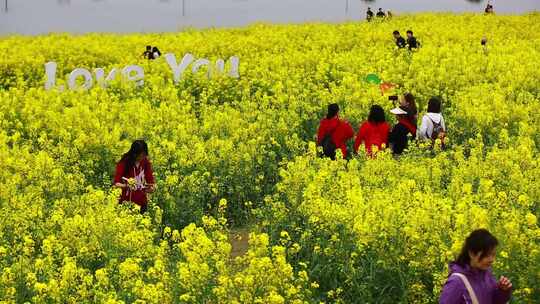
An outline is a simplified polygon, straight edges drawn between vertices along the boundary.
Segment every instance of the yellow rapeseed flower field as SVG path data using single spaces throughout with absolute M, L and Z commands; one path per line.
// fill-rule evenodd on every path
M 436 303 L 447 274 L 447 263 L 456 256 L 468 232 L 485 226 L 501 240 L 494 272 L 509 277 L 514 285 L 513 303 L 538 303 L 540 296 L 540 38 L 540 14 L 514 16 L 423 14 L 395 17 L 388 22 L 288 25 L 257 24 L 243 29 L 188 30 L 179 33 L 122 35 L 109 34 L 22 36 L 0 37 L 0 228 L 0 303 Z M 328 104 L 336 101 L 356 131 L 374 103 L 388 110 L 394 105 L 376 87 L 362 80 L 371 73 L 399 86 L 393 93 L 413 92 L 422 115 L 431 96 L 441 96 L 448 130 L 449 149 L 437 152 L 415 144 L 399 159 L 384 151 L 374 160 L 358 154 L 351 161 L 318 159 L 313 137 Z M 114 166 L 133 141 L 140 138 L 147 140 L 158 187 L 150 199 L 149 212 L 141 216 L 132 205 L 118 205 L 119 191 L 111 189 Z M 117 79 L 106 88 L 96 86 L 89 90 L 45 90 L 45 62 L 57 62 L 57 86 L 66 86 L 66 76 L 76 68 L 111 70 L 138 63 L 145 71 L 143 87 Z M 177 59 L 188 53 L 211 60 L 240 57 L 240 78 L 186 72 L 177 84 L 164 57 L 150 61 L 140 57 L 146 44 L 157 45 L 163 53 L 174 53 Z M 253 228 L 247 253 L 232 259 L 228 229 L 247 225 Z M 412 29 L 422 44 L 419 51 L 397 50 L 390 33 Z M 487 51 L 479 43 L 484 36 L 488 38 Z

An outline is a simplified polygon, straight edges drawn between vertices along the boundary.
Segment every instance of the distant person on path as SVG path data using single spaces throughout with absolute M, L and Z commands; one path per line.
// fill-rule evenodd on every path
M 423 116 L 420 128 L 418 129 L 417 138 L 421 140 L 431 140 L 433 145 L 437 139 L 441 139 L 441 147 L 444 148 L 444 141 L 446 134 L 446 128 L 444 119 L 441 113 L 441 102 L 439 98 L 431 97 L 428 103 L 427 113 Z
M 142 55 L 145 59 L 153 59 L 152 48 L 152 46 L 151 45 L 147 45 L 145 50 Z
M 398 122 L 392 129 L 389 136 L 389 144 L 391 148 L 394 155 L 398 155 L 402 153 L 408 146 L 409 138 L 414 140 L 417 132 L 416 126 L 409 121 L 407 111 L 406 111 L 400 107 L 398 107 L 391 110 L 390 112 L 396 115 Z
M 486 37 L 483 37 L 481 41 L 481 46 L 482 44 L 484 54 L 487 55 L 489 52 L 487 45 L 488 40 L 487 39 Z
M 488 3 L 485 9 L 485 14 L 493 14 L 494 12 L 494 10 L 493 5 L 488 2 Z
M 376 15 L 378 18 L 385 18 L 386 16 L 383 10 L 381 9 L 383 8 L 379 8 L 379 9 Z
M 399 32 L 400 31 L 395 30 L 393 33 L 393 36 L 395 40 L 396 45 L 401 49 L 401 48 L 405 48 L 406 44 L 406 40 L 403 38 Z
M 147 209 L 147 193 L 153 192 L 155 187 L 155 182 L 153 174 L 152 166 L 148 158 L 148 146 L 144 140 L 137 140 L 132 143 L 130 150 L 124 154 L 116 166 L 116 170 L 113 185 L 123 190 L 120 199 L 119 203 L 128 202 L 132 202 L 140 206 L 140 213 L 143 214 Z
M 156 59 L 160 57 L 161 56 L 161 52 L 159 50 L 155 45 L 152 49 L 152 59 Z
M 360 126 L 354 145 L 355 152 L 358 153 L 359 147 L 363 142 L 367 153 L 369 157 L 374 155 L 372 150 L 375 145 L 378 152 L 388 146 L 388 137 L 390 130 L 390 125 L 386 121 L 385 113 L 382 107 L 378 105 L 373 105 L 370 110 L 368 120 Z
M 350 124 L 346 121 L 339 119 L 339 105 L 334 103 L 329 105 L 326 118 L 321 121 L 317 134 L 317 145 L 322 147 L 325 156 L 335 160 L 336 152 L 337 149 L 341 150 L 344 159 L 349 156 L 347 149 L 346 142 L 354 137 L 354 132 Z
M 414 36 L 412 31 L 410 30 L 408 30 L 407 33 L 407 42 L 409 50 L 416 49 L 418 48 L 418 44 L 417 40 Z
M 393 15 L 389 9 L 387 12 L 387 16 L 386 14 L 387 18 L 387 19 L 391 19 L 393 16 Z
M 487 304 L 501 304 L 508 303 L 511 297 L 512 289 L 512 284 L 510 280 L 502 275 L 498 282 L 492 273 L 491 267 L 496 257 L 496 248 L 498 245 L 498 241 L 490 232 L 485 229 L 479 229 L 474 231 L 466 238 L 465 243 L 456 261 L 449 264 L 449 275 L 447 280 L 440 295 L 439 304 L 466 304 L 470 303 Z
M 373 19 L 374 15 L 374 14 L 370 7 L 368 7 L 366 14 L 366 20 L 369 22 Z

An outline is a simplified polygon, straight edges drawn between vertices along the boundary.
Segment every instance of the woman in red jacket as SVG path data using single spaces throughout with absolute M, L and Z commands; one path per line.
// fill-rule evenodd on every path
M 328 112 L 326 118 L 321 121 L 317 134 L 317 145 L 322 146 L 326 156 L 335 159 L 335 150 L 340 149 L 344 158 L 348 158 L 348 153 L 346 143 L 349 140 L 355 135 L 351 125 L 346 121 L 339 119 L 338 112 L 339 114 L 339 107 L 336 103 L 328 105 Z
M 388 137 L 390 130 L 390 125 L 386 122 L 384 110 L 380 105 L 373 105 L 370 110 L 368 120 L 361 125 L 358 132 L 355 142 L 354 147 L 355 152 L 358 153 L 359 147 L 362 142 L 364 143 L 366 151 L 369 156 L 372 156 L 372 147 L 376 146 L 378 150 L 381 150 L 387 146 L 388 146 Z
M 132 202 L 140 206 L 140 213 L 142 214 L 146 211 L 148 202 L 147 193 L 150 193 L 154 191 L 154 184 L 155 182 L 151 164 L 148 158 L 148 146 L 144 140 L 137 140 L 132 143 L 130 150 L 122 156 L 121 160 L 117 163 L 115 176 L 114 179 L 114 186 L 122 189 L 122 193 L 120 199 L 120 203 L 127 201 Z

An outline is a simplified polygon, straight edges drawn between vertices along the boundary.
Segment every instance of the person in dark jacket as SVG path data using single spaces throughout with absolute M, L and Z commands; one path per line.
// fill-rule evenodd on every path
M 391 113 L 396 115 L 398 122 L 392 129 L 389 136 L 389 144 L 391 148 L 394 155 L 398 155 L 402 153 L 408 146 L 409 138 L 409 134 L 411 139 L 415 139 L 417 130 L 415 125 L 411 123 L 408 117 L 407 111 L 406 111 L 400 107 L 398 107 L 391 110 Z
M 161 55 L 161 53 L 159 49 L 155 46 L 152 49 L 152 59 L 156 59 L 160 57 Z
M 490 232 L 485 229 L 479 229 L 472 232 L 467 238 L 459 256 L 456 261 L 449 264 L 449 275 L 439 299 L 439 304 L 466 304 L 470 303 L 487 304 L 501 304 L 508 303 L 511 297 L 512 289 L 512 284 L 510 280 L 502 275 L 498 281 L 491 272 L 491 267 L 495 259 L 498 241 Z
M 317 134 L 317 145 L 320 146 L 324 144 L 323 142 L 328 137 L 336 148 L 342 151 L 343 158 L 348 158 L 348 153 L 346 143 L 355 135 L 351 125 L 347 121 L 339 119 L 339 106 L 335 103 L 329 105 L 326 118 L 321 121 Z M 325 155 L 335 160 L 335 151 L 329 155 Z
M 153 59 L 152 48 L 152 46 L 151 45 L 147 45 L 146 48 L 145 52 L 143 52 L 142 56 L 146 59 Z
M 401 49 L 401 48 L 405 48 L 406 44 L 406 42 L 404 38 L 403 38 L 399 32 L 400 31 L 395 30 L 393 33 L 393 36 L 395 40 L 396 45 Z
M 407 33 L 407 42 L 409 50 L 416 49 L 418 48 L 418 44 L 417 40 L 414 36 L 412 31 L 410 30 L 408 30 Z
M 388 145 L 388 137 L 390 129 L 390 125 L 386 121 L 384 110 L 380 105 L 373 105 L 370 110 L 368 120 L 361 125 L 355 140 L 354 149 L 357 154 L 362 141 L 363 142 L 368 156 L 373 156 L 373 147 L 377 147 L 377 150 L 381 150 Z
M 374 15 L 374 14 L 370 7 L 368 7 L 366 14 L 366 20 L 369 22 L 373 19 Z
M 379 9 L 376 15 L 378 18 L 385 18 L 386 16 L 383 10 L 381 9 L 383 8 L 379 8 Z

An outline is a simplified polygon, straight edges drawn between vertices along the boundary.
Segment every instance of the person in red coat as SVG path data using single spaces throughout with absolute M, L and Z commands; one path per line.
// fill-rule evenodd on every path
M 114 186 L 122 189 L 122 193 L 119 202 L 122 203 L 127 201 L 132 202 L 140 206 L 140 213 L 142 214 L 146 211 L 148 202 L 147 193 L 153 192 L 155 188 L 155 182 L 152 167 L 148 155 L 148 146 L 144 140 L 137 140 L 132 143 L 130 150 L 122 156 L 121 160 L 117 163 L 114 181 Z
M 388 146 L 388 137 L 390 130 L 390 125 L 386 121 L 384 110 L 380 105 L 373 105 L 370 110 L 368 120 L 361 125 L 355 140 L 354 149 L 356 153 L 358 153 L 359 147 L 362 142 L 364 143 L 366 151 L 369 156 L 373 156 L 372 151 L 373 146 L 377 147 L 378 150 L 381 150 Z
M 346 143 L 355 135 L 351 125 L 347 121 L 339 119 L 339 107 L 336 103 L 328 105 L 328 112 L 326 118 L 321 121 L 317 134 L 317 146 L 323 146 L 323 150 L 327 150 L 325 149 L 327 138 L 331 140 L 331 145 L 335 147 L 333 152 L 329 154 L 325 151 L 325 155 L 335 160 L 335 150 L 340 149 L 344 158 L 348 158 L 348 153 Z

